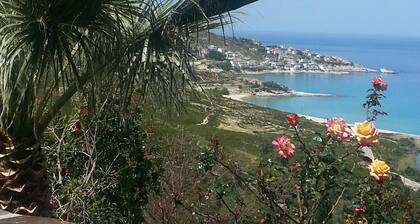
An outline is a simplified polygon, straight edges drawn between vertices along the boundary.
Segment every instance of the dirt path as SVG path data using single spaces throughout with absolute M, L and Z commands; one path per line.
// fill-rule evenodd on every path
M 198 124 L 197 125 L 197 126 L 201 126 L 206 125 L 209 123 L 209 119 L 211 115 L 212 117 L 213 113 L 212 113 L 208 115 L 203 119 L 202 123 Z
M 401 180 L 404 185 L 409 187 L 413 189 L 414 191 L 418 191 L 420 188 L 420 183 L 409 179 L 403 176 L 396 173 L 392 173 L 392 174 L 397 175 L 401 178 Z

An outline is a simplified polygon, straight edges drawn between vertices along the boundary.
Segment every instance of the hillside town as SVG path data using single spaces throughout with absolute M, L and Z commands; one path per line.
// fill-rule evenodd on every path
M 255 73 L 301 73 L 305 72 L 318 73 L 356 73 L 360 72 L 377 73 L 393 73 L 393 71 L 382 69 L 379 70 L 368 68 L 337 56 L 327 56 L 311 52 L 308 50 L 300 50 L 280 45 L 265 46 L 255 40 L 238 39 L 240 40 L 234 40 L 236 44 L 244 42 L 252 42 L 252 44 L 245 44 L 239 48 L 233 47 L 228 43 L 221 46 L 212 45 L 202 46 L 199 50 L 199 58 L 195 63 L 197 70 L 219 73 L 228 70 L 232 70 L 238 73 L 252 74 Z

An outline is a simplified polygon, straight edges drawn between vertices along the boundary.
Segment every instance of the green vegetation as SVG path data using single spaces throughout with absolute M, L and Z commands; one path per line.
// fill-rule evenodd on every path
M 263 82 L 262 84 L 265 89 L 263 90 L 267 91 L 267 90 L 271 91 L 275 90 L 273 91 L 282 91 L 287 92 L 291 90 L 286 86 L 282 85 L 281 85 L 273 81 L 265 81 L 267 82 Z
M 210 68 L 218 68 L 224 70 L 226 72 L 228 72 L 232 70 L 232 66 L 230 62 L 228 61 L 221 61 L 213 63 L 208 66 Z
M 56 216 L 63 220 L 81 223 L 244 223 L 312 223 L 322 219 L 327 223 L 354 222 L 353 206 L 357 203 L 366 205 L 369 221 L 411 223 L 418 221 L 419 195 L 403 186 L 397 176 L 383 185 L 373 183 L 365 167 L 360 162 L 360 154 L 354 150 L 355 143 L 331 141 L 321 138 L 326 130 L 324 126 L 305 119 L 299 122 L 299 130 L 291 128 L 285 117 L 286 113 L 263 108 L 223 98 L 230 91 L 223 86 L 204 94 L 195 91 L 197 77 L 192 68 L 191 41 L 195 33 L 203 43 L 201 31 L 216 27 L 226 22 L 223 14 L 255 0 L 169 1 L 122 1 L 104 0 L 48 1 L 0 0 L 1 47 L 0 59 L 2 111 L 0 118 L 0 205 L 2 209 L 26 215 Z M 413 140 L 384 135 L 375 150 L 399 173 L 414 179 L 419 176 L 410 155 L 414 155 Z M 278 157 L 270 141 L 280 134 L 291 135 L 294 142 L 306 142 L 312 148 L 330 149 L 313 153 L 296 149 L 296 162 L 293 167 Z M 246 39 L 225 39 L 213 36 L 214 40 L 230 46 L 245 55 L 261 58 L 265 49 Z M 271 82 L 248 84 L 256 91 L 288 91 L 287 87 Z M 215 64 L 216 68 L 230 69 L 231 64 L 221 61 Z M 210 56 L 223 60 L 218 53 Z
M 157 188 L 159 176 L 161 172 L 160 161 L 151 156 L 162 150 L 158 144 L 159 140 L 153 138 L 152 133 L 147 133 L 148 127 L 144 127 L 140 109 L 135 109 L 138 113 L 134 114 L 129 120 L 125 121 L 119 116 L 117 108 L 102 112 L 98 118 L 93 118 L 88 115 L 62 118 L 54 121 L 46 135 L 44 141 L 46 146 L 45 151 L 48 159 L 50 179 L 53 190 L 52 194 L 56 216 L 61 219 L 79 223 L 140 223 L 144 220 L 141 208 L 147 204 L 149 192 Z M 79 129 L 75 128 L 75 123 L 80 124 Z
M 220 52 L 216 50 L 209 50 L 208 55 L 209 59 L 212 59 L 218 61 L 223 61 L 225 58 L 223 54 L 223 53 Z
M 72 107 L 72 100 L 83 97 L 95 115 L 97 111 L 110 109 L 96 105 L 101 102 L 105 107 L 107 100 L 119 105 L 119 113 L 124 119 L 128 119 L 130 99 L 134 91 L 140 92 L 142 97 L 153 96 L 168 107 L 182 100 L 182 95 L 186 89 L 194 84 L 191 80 L 195 78 L 191 66 L 190 35 L 219 26 L 224 22 L 225 13 L 255 1 L 217 0 L 196 2 L 183 0 L 169 1 L 143 0 L 93 0 L 89 1 L 77 0 L 69 1 L 27 0 L 0 0 L 0 31 L 1 41 L 0 62 L 1 84 L 0 149 L 0 202 L 1 208 L 11 212 L 29 215 L 52 216 L 51 191 L 48 180 L 47 166 L 41 140 L 53 120 Z
M 257 44 L 253 41 L 249 39 L 243 38 L 238 38 L 234 37 L 234 38 L 220 36 L 213 33 L 203 33 L 199 35 L 198 47 L 206 49 L 210 45 L 214 45 L 220 47 L 224 46 L 234 52 L 237 52 L 259 61 L 263 61 L 266 53 L 265 47 L 261 46 Z
M 291 134 L 292 130 L 290 129 L 286 119 L 287 113 L 267 108 L 260 107 L 245 103 L 231 100 L 222 97 L 218 94 L 210 94 L 211 100 L 196 99 L 194 105 L 187 106 L 185 111 L 168 123 L 175 127 L 181 127 L 189 133 L 194 134 L 197 139 L 201 139 L 203 147 L 214 136 L 218 136 L 221 143 L 227 151 L 227 155 L 244 160 L 251 158 L 246 162 L 247 166 L 251 164 L 254 159 L 260 156 L 260 150 L 266 148 L 271 148 L 271 140 L 279 134 Z M 415 155 L 417 152 L 413 139 L 405 138 L 400 139 L 392 134 L 383 134 L 380 143 L 375 149 L 384 160 L 392 167 L 394 171 L 411 179 L 418 179 L 420 172 L 418 171 L 411 175 L 412 169 L 416 170 L 415 163 Z M 325 126 L 315 122 L 302 118 L 301 124 L 301 128 L 309 133 L 325 133 Z M 211 115 L 207 125 L 198 126 L 207 115 Z M 401 163 L 408 160 L 410 163 Z
M 188 152 L 189 156 L 209 156 L 213 158 L 218 158 L 224 165 L 218 163 L 214 164 L 207 157 L 204 159 L 190 158 L 189 166 L 196 167 L 207 167 L 215 170 L 212 176 L 208 177 L 203 171 L 189 171 L 196 174 L 198 180 L 207 183 L 202 186 L 209 191 L 213 188 L 213 193 L 196 191 L 196 189 L 189 189 L 197 194 L 208 195 L 209 199 L 201 203 L 209 207 L 200 207 L 180 208 L 180 213 L 189 218 L 198 222 L 209 221 L 204 214 L 212 214 L 218 212 L 217 218 L 229 222 L 234 222 L 235 218 L 220 202 L 220 195 L 214 192 L 221 191 L 226 192 L 224 197 L 231 210 L 235 210 L 243 222 L 267 218 L 267 214 L 259 213 L 267 210 L 246 188 L 242 182 L 235 179 L 236 174 L 244 176 L 246 180 L 254 178 L 258 173 L 261 161 L 271 161 L 276 169 L 282 169 L 286 164 L 279 160 L 272 149 L 271 140 L 279 134 L 293 135 L 293 131 L 285 119 L 286 113 L 243 103 L 223 98 L 216 94 L 209 94 L 210 100 L 197 99 L 178 117 L 167 120 L 159 132 L 166 136 L 175 136 L 181 131 L 195 152 Z M 379 190 L 377 185 L 373 183 L 367 169 L 363 165 L 351 172 L 357 179 L 348 179 L 349 171 L 345 166 L 339 168 L 338 179 L 334 179 L 331 184 L 337 184 L 346 179 L 346 193 L 343 199 L 338 205 L 338 209 L 331 218 L 331 223 L 340 223 L 353 220 L 352 216 L 347 217 L 352 211 L 354 203 L 362 203 L 374 208 L 382 203 L 378 211 L 369 211 L 381 216 L 385 223 L 403 222 L 401 218 L 406 215 L 417 221 L 419 217 L 414 208 L 420 205 L 419 194 L 411 191 L 408 187 L 404 187 L 397 176 L 393 176 L 392 181 L 386 185 L 386 196 L 380 201 L 365 201 L 353 196 L 360 194 L 359 190 L 373 195 Z M 392 135 L 381 136 L 381 143 L 373 149 L 395 170 L 400 161 L 399 157 L 393 156 L 395 151 L 408 152 L 414 152 L 410 146 L 413 141 L 406 139 L 399 141 Z M 303 141 L 316 145 L 318 133 L 323 134 L 325 130 L 324 126 L 302 118 L 299 125 L 302 132 Z M 332 144 L 330 148 L 338 148 L 333 156 L 342 156 L 348 151 L 354 152 L 354 145 L 348 143 L 343 147 Z M 290 177 L 279 175 L 270 185 L 274 191 L 279 191 L 279 186 L 286 187 L 283 179 Z M 397 172 L 412 179 L 419 175 L 418 171 L 408 168 Z M 286 206 L 296 206 L 292 188 L 284 191 L 282 197 L 291 197 Z M 337 192 L 330 195 L 324 211 L 328 212 L 341 192 Z M 161 195 L 156 195 L 149 206 L 154 207 L 155 203 L 170 200 L 164 195 L 172 193 L 167 191 Z M 357 154 L 347 158 L 349 166 L 361 158 Z M 220 148 L 216 152 L 208 148 L 210 143 L 216 141 Z M 397 209 L 389 210 L 394 203 L 403 203 L 409 201 Z M 297 150 L 297 160 L 304 158 L 303 151 Z M 191 216 L 185 213 L 194 212 L 203 214 L 203 216 Z M 185 201 L 194 200 L 192 195 L 183 197 Z M 330 157 L 326 154 L 321 158 L 328 162 Z M 207 125 L 202 125 L 202 121 L 209 117 Z M 236 171 L 232 174 L 224 167 Z M 280 220 L 274 219 L 270 222 L 276 223 Z M 175 168 L 171 166 L 164 169 L 170 170 Z M 320 213 L 320 218 L 326 217 Z M 181 177 L 190 181 L 186 176 Z M 177 216 L 177 220 L 184 220 Z M 299 141 L 293 137 L 294 142 Z

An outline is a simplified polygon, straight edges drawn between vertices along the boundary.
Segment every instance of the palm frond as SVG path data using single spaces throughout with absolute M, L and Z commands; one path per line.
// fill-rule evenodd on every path
M 228 6 L 220 0 L 206 1 L 184 0 L 80 0 L 0 0 L 0 76 L 0 91 L 2 111 L 0 118 L 1 128 L 15 139 L 35 139 L 43 132 L 50 121 L 77 92 L 86 93 L 95 90 L 100 83 L 112 80 L 122 101 L 122 108 L 127 106 L 128 100 L 134 89 L 165 99 L 168 105 L 172 99 L 179 100 L 182 93 L 195 77 L 190 63 L 193 55 L 190 51 L 190 34 L 220 26 L 228 20 L 221 19 L 220 14 L 235 8 L 239 5 L 236 0 L 224 1 L 236 3 Z M 86 83 L 90 86 L 89 90 L 85 89 Z M 220 5 L 211 6 L 213 1 Z M 240 4 L 252 1 L 247 0 Z

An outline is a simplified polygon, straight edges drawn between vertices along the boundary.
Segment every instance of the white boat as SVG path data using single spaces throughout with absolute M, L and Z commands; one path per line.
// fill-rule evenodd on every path
M 380 71 L 381 73 L 386 74 L 394 74 L 397 72 L 383 68 L 381 68 Z

